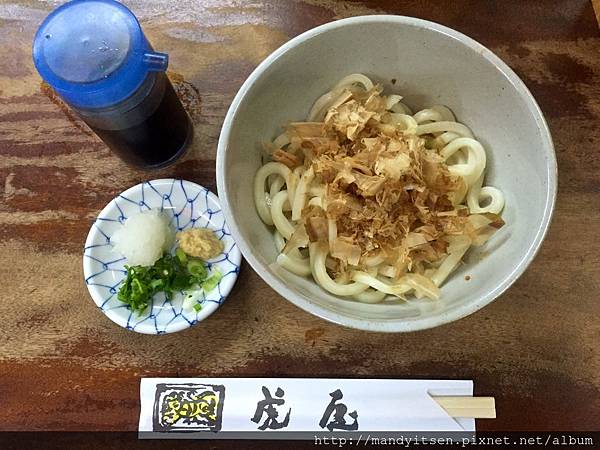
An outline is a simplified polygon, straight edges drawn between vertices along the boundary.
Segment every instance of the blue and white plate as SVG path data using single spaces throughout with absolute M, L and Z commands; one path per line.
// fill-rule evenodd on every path
M 232 237 L 224 219 L 218 197 L 204 187 L 188 181 L 172 179 L 160 179 L 141 183 L 127 190 L 112 200 L 100 213 L 91 228 L 85 244 L 83 262 L 85 282 L 95 303 L 109 319 L 121 326 L 140 333 L 157 334 L 177 332 L 193 325 L 209 316 L 221 305 L 231 290 L 238 276 L 241 260 L 241 254 Z M 217 287 L 210 292 L 204 293 L 200 300 L 202 308 L 197 312 L 192 308 L 183 309 L 183 294 L 176 294 L 170 302 L 163 293 L 155 294 L 150 307 L 141 315 L 132 312 L 127 305 L 118 300 L 117 293 L 126 273 L 124 266 L 128 262 L 112 246 L 111 237 L 129 216 L 152 209 L 161 209 L 171 220 L 171 225 L 178 231 L 194 227 L 204 227 L 213 230 L 224 244 L 224 253 L 207 262 L 209 270 L 218 269 L 223 276 Z

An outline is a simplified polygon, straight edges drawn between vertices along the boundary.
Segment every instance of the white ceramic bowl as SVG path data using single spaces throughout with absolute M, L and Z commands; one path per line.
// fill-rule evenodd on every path
M 351 327 L 375 331 L 402 332 L 429 328 L 459 319 L 485 306 L 506 290 L 523 272 L 534 257 L 547 231 L 555 203 L 557 170 L 552 140 L 545 120 L 533 97 L 515 73 L 493 53 L 467 36 L 435 23 L 402 16 L 363 16 L 337 21 L 312 29 L 286 43 L 262 62 L 241 87 L 227 114 L 219 141 L 217 161 L 217 180 L 227 222 L 245 258 L 263 279 L 281 295 L 302 309 L 328 320 Z M 283 124 L 295 120 L 304 120 L 313 102 L 344 76 L 358 71 L 383 84 L 387 92 L 397 92 L 404 96 L 405 102 L 415 110 L 435 104 L 449 105 L 459 120 L 470 127 L 488 152 L 487 182 L 503 190 L 507 202 L 502 216 L 507 223 L 483 248 L 470 251 L 463 266 L 456 271 L 442 287 L 442 299 L 438 303 L 424 300 L 407 304 L 364 304 L 337 298 L 320 289 L 312 280 L 304 279 L 272 266 L 277 254 L 270 229 L 262 223 L 254 208 L 252 186 L 254 174 L 261 164 L 261 143 L 274 139 Z

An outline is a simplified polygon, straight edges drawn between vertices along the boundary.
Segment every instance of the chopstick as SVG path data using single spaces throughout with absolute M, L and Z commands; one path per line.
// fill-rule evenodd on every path
M 496 418 L 495 403 L 494 397 L 480 397 L 458 396 L 432 396 L 433 400 L 452 417 L 459 418 Z

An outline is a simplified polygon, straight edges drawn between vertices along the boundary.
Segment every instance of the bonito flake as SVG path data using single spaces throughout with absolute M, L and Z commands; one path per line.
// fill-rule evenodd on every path
M 328 270 L 335 278 L 344 279 L 351 270 L 368 270 L 371 265 L 386 264 L 384 271 L 387 276 L 396 277 L 408 271 L 422 275 L 427 268 L 443 260 L 448 253 L 449 236 L 467 236 L 474 245 L 481 245 L 504 223 L 498 215 L 488 214 L 470 215 L 467 207 L 461 204 L 465 194 L 465 183 L 461 177 L 451 174 L 438 150 L 426 148 L 426 139 L 389 125 L 393 120 L 393 113 L 387 111 L 399 96 L 383 96 L 381 86 L 376 86 L 366 92 L 344 92 L 339 102 L 328 110 L 323 122 L 297 122 L 289 124 L 285 133 L 290 144 L 285 150 L 277 149 L 272 153 L 273 160 L 281 162 L 291 169 L 301 166 L 314 172 L 311 188 L 322 193 L 319 204 L 309 204 L 303 209 L 299 229 L 294 234 L 290 248 L 301 242 L 327 241 L 329 246 Z

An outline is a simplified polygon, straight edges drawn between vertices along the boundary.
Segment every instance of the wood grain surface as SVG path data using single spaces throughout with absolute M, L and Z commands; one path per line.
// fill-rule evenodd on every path
M 0 398 L 0 430 L 136 430 L 139 411 L 139 379 L 145 376 L 194 376 L 450 378 L 474 379 L 476 394 L 496 397 L 498 419 L 478 421 L 479 430 L 599 430 L 600 418 L 600 37 L 593 5 L 587 0 L 558 1 L 390 1 L 279 0 L 125 1 L 138 17 L 155 49 L 170 53 L 170 75 L 195 123 L 195 140 L 187 156 L 173 167 L 149 174 L 128 168 L 43 86 L 31 62 L 31 38 L 44 16 L 59 2 L 15 0 L 0 2 Z M 223 307 L 206 321 L 182 333 L 157 337 L 136 334 L 116 326 L 98 311 L 88 295 L 82 276 L 82 249 L 90 224 L 103 206 L 121 190 L 149 178 L 183 177 L 215 190 L 215 154 L 221 123 L 235 92 L 257 64 L 286 40 L 316 25 L 349 16 L 381 13 L 402 14 L 432 20 L 464 32 L 490 48 L 514 69 L 534 94 L 549 122 L 556 147 L 559 167 L 559 193 L 554 219 L 547 238 L 534 263 L 507 293 L 486 308 L 460 321 L 431 330 L 407 334 L 378 334 L 346 329 L 311 316 L 279 297 L 245 264 L 234 291 Z

